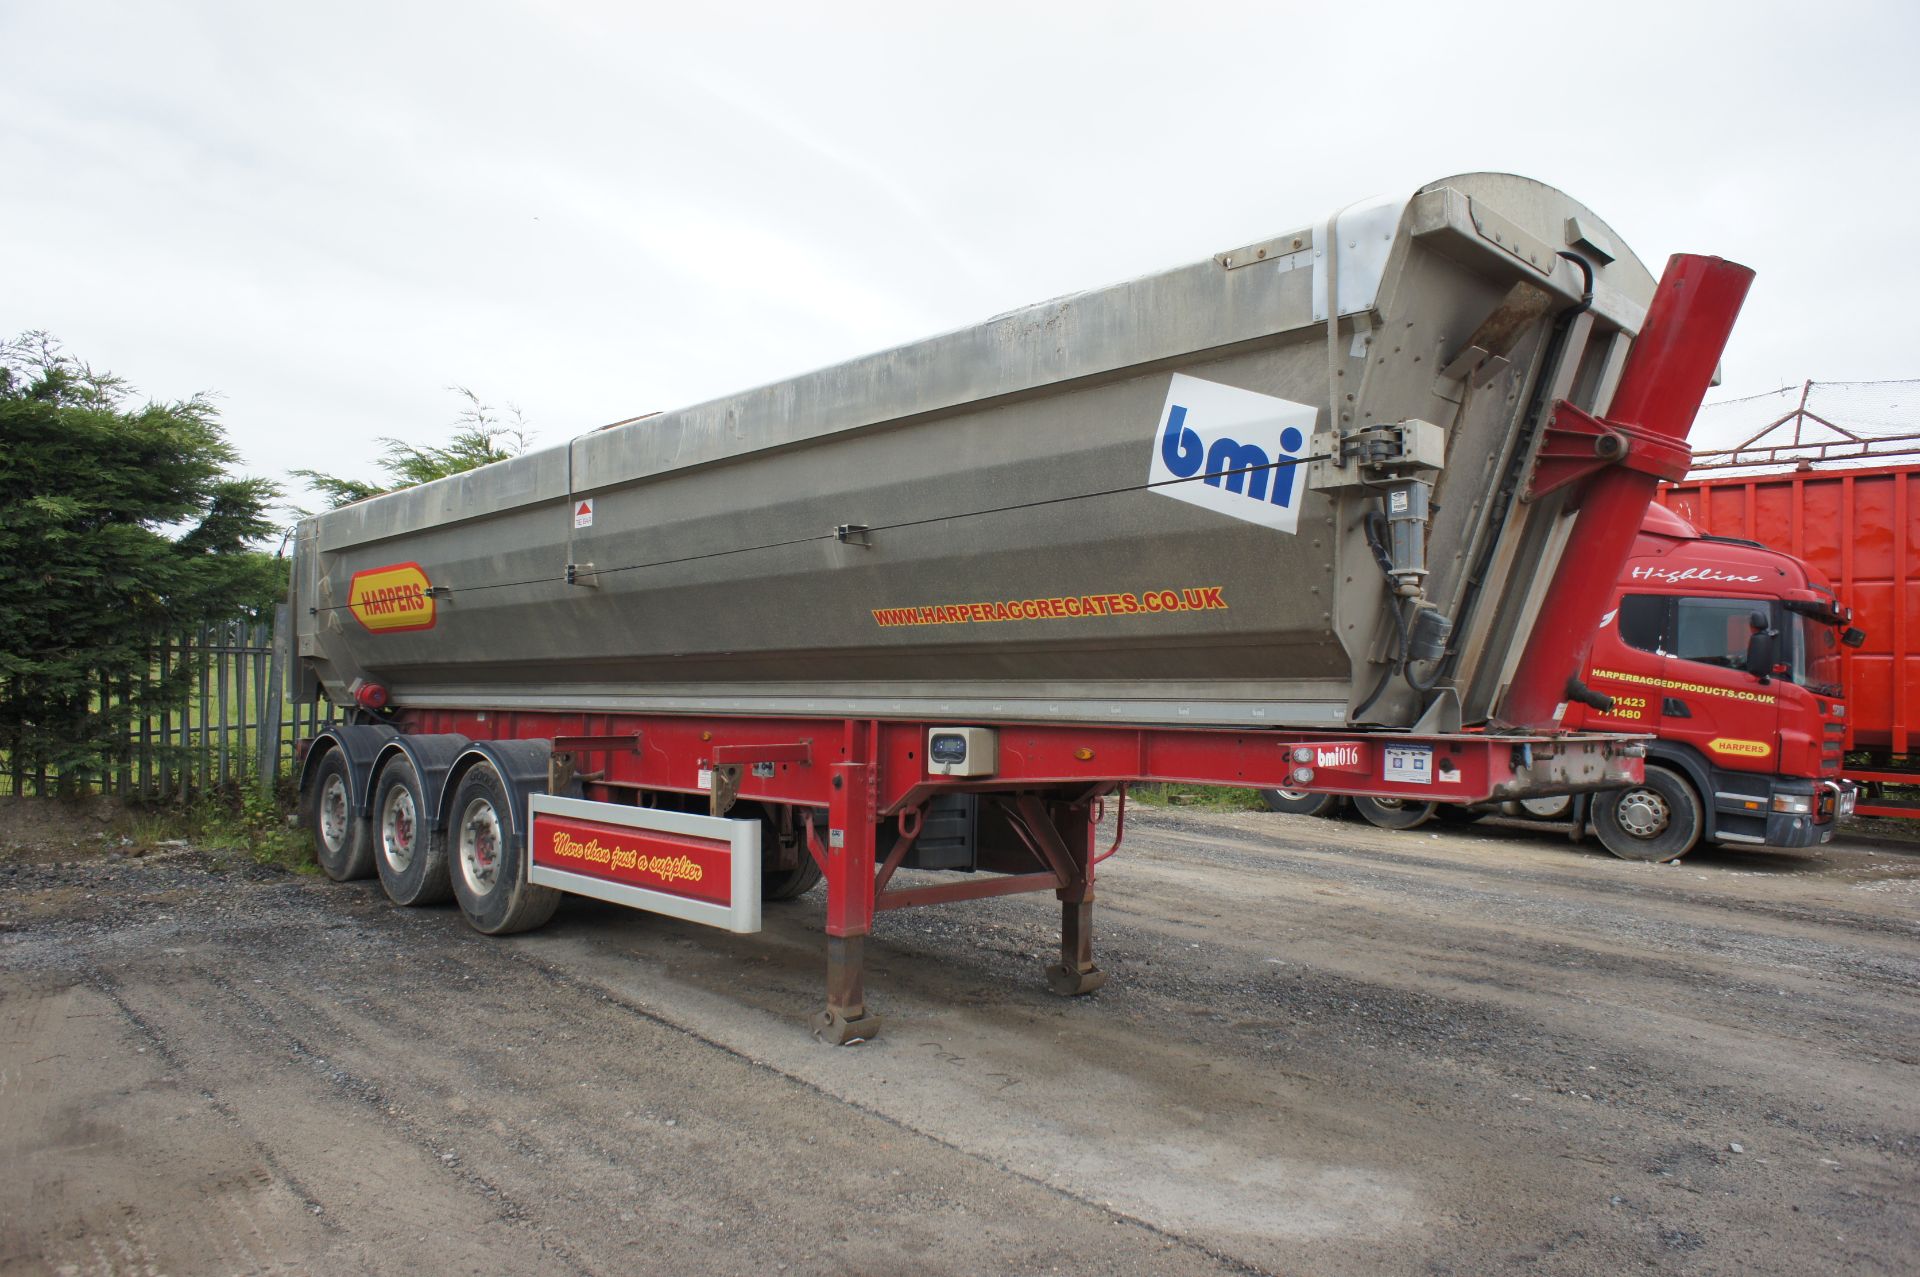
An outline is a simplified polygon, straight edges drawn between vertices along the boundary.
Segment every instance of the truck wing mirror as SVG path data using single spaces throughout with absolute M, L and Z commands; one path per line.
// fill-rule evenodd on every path
M 1743 667 L 1762 684 L 1770 683 L 1775 661 L 1774 653 L 1776 632 L 1767 626 L 1766 618 L 1763 614 L 1756 612 L 1750 615 L 1750 624 L 1753 628 L 1748 644 Z

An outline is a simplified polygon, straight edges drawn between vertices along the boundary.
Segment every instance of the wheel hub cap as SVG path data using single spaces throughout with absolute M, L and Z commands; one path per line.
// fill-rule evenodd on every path
M 405 873 L 414 859 L 417 830 L 417 816 L 411 792 L 401 785 L 390 792 L 382 813 L 382 841 L 383 853 L 395 871 Z
M 1620 800 L 1618 811 L 1619 823 L 1624 830 L 1636 838 L 1649 839 L 1657 836 L 1667 829 L 1671 821 L 1671 810 L 1663 797 L 1649 789 L 1632 790 Z
M 345 845 L 349 820 L 348 801 L 345 784 L 341 776 L 335 775 L 329 778 L 321 796 L 319 816 L 321 838 L 329 853 L 338 853 Z
M 491 803 L 481 799 L 469 804 L 461 823 L 460 860 L 462 875 L 475 894 L 484 895 L 491 891 L 497 882 L 501 841 L 501 833 L 498 816 Z

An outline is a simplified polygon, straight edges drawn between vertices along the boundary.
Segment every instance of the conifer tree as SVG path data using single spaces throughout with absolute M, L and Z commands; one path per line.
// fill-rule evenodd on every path
M 127 384 L 67 354 L 47 334 L 35 332 L 0 344 L 0 753 L 16 778 L 45 767 L 59 771 L 67 785 L 103 772 L 129 719 L 184 704 L 189 685 L 185 669 L 154 671 L 149 662 L 156 641 L 191 625 L 269 607 L 286 593 L 286 563 L 256 547 L 280 531 L 268 508 L 280 491 L 270 481 L 231 474 L 236 457 L 208 397 L 139 404 Z M 148 673 L 160 674 L 135 707 L 101 706 L 102 680 L 139 687 Z

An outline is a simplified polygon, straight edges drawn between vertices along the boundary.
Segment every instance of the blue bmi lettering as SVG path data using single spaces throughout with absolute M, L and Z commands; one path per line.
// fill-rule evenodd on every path
M 1279 433 L 1277 458 L 1258 444 L 1244 442 L 1221 434 L 1208 446 L 1186 422 L 1187 407 L 1176 403 L 1169 407 L 1161 445 L 1161 458 L 1167 469 L 1178 479 L 1200 477 L 1203 484 L 1285 508 L 1292 504 L 1295 482 L 1293 465 L 1275 465 L 1275 461 L 1296 460 L 1305 446 L 1305 436 L 1299 428 L 1288 426 Z

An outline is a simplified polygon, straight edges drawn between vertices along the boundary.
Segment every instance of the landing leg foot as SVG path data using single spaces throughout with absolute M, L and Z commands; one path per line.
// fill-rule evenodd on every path
M 878 1035 L 883 1019 L 870 1011 L 865 1011 L 855 1019 L 846 1018 L 841 1012 L 830 1009 L 818 1014 L 814 1019 L 813 1032 L 815 1037 L 830 1045 L 847 1045 L 871 1039 Z
M 1062 996 L 1077 996 L 1092 992 L 1103 986 L 1107 979 L 1107 974 L 1096 967 L 1089 966 L 1085 971 L 1077 970 L 1063 962 L 1047 966 L 1045 973 L 1050 991 Z
M 818 1039 L 833 1045 L 844 1045 L 873 1038 L 879 1031 L 882 1019 L 867 1007 L 864 1000 L 864 935 L 828 936 L 827 1009 L 815 1018 L 813 1032 Z
M 1092 961 L 1092 899 L 1062 901 L 1061 961 L 1046 968 L 1046 979 L 1051 990 L 1062 996 L 1078 996 L 1099 989 L 1106 981 L 1106 973 L 1098 969 Z

